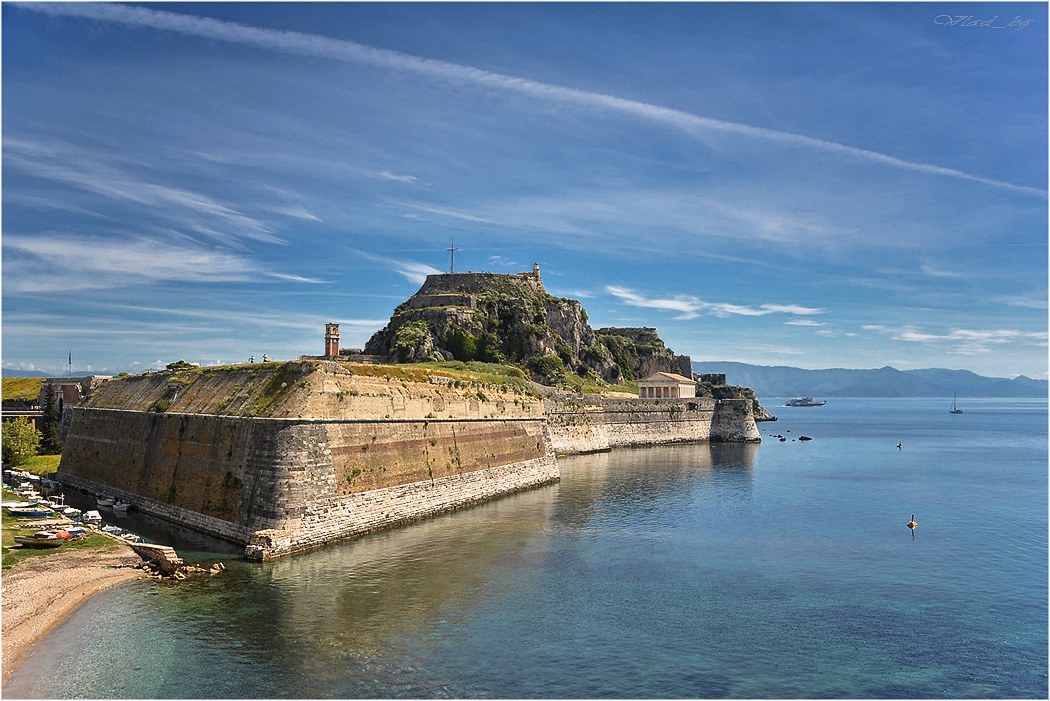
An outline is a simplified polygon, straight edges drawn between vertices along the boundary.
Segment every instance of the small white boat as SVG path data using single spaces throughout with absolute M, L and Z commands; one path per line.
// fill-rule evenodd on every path
M 112 506 L 113 509 L 118 515 L 122 515 L 126 514 L 131 505 L 130 503 L 118 500 Z
M 82 520 L 86 523 L 98 523 L 102 521 L 102 518 L 98 510 L 90 510 L 83 513 Z
M 113 506 L 116 501 L 116 499 L 112 497 L 103 496 L 99 495 L 96 500 L 99 507 L 108 508 Z
M 82 511 L 72 506 L 61 509 L 61 512 L 66 516 L 72 519 L 76 519 L 81 515 Z
M 123 533 L 123 529 L 119 527 L 111 525 L 108 525 L 101 527 L 100 531 L 113 535 L 119 535 Z
M 136 542 L 134 543 L 142 542 L 142 538 L 136 534 L 130 532 L 126 532 L 120 535 L 121 538 L 129 542 Z

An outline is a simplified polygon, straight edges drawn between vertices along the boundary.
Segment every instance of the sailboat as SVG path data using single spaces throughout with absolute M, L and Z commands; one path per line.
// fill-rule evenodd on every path
M 956 395 L 957 394 L 953 393 L 953 399 L 952 406 L 950 412 L 952 414 L 964 414 L 963 410 L 957 408 L 956 403 Z

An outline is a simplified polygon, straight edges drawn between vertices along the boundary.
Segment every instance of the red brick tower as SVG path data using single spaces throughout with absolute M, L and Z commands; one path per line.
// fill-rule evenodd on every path
M 326 323 L 325 346 L 325 356 L 334 358 L 339 356 L 339 324 L 335 323 Z

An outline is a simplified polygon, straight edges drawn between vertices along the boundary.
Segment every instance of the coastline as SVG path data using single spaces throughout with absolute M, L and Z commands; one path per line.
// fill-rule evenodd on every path
M 129 547 L 122 544 L 119 549 L 100 553 L 93 551 L 72 551 L 28 559 L 2 575 L 0 582 L 2 657 L 2 684 L 6 684 L 12 673 L 31 647 L 93 595 L 120 584 L 144 577 L 143 572 L 135 567 L 142 559 Z

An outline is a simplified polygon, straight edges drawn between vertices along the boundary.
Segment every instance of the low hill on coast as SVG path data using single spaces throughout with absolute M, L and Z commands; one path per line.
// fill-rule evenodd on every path
M 590 328 L 587 314 L 578 300 L 556 297 L 545 292 L 537 265 L 533 271 L 510 275 L 489 273 L 454 273 L 430 275 L 417 293 L 396 308 L 389 324 L 370 339 L 363 352 L 393 363 L 441 362 L 455 360 L 507 364 L 522 368 L 532 380 L 546 385 L 578 384 L 581 379 L 604 385 L 626 385 L 660 371 L 690 375 L 690 358 L 678 355 L 664 345 L 655 328 Z
M 889 366 L 877 369 L 834 369 L 810 370 L 784 366 L 765 366 L 726 361 L 693 362 L 694 373 L 725 373 L 733 378 L 734 383 L 749 387 L 760 397 L 792 397 L 796 396 L 831 397 L 891 398 L 896 397 L 950 397 L 956 392 L 960 397 L 1044 398 L 1048 396 L 1048 382 L 1021 376 L 1012 379 L 981 376 L 966 370 L 928 369 L 901 371 Z

